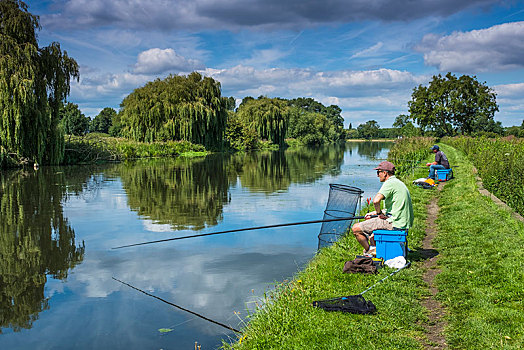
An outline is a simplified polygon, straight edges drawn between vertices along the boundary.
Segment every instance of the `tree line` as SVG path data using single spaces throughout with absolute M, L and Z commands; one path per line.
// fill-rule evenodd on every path
M 409 114 L 397 116 L 392 128 L 382 129 L 375 120 L 370 120 L 354 129 L 351 124 L 344 130 L 340 107 L 334 105 L 326 106 L 311 98 L 302 97 L 293 99 L 258 97 L 245 97 L 237 108 L 235 98 L 222 96 L 220 82 L 195 72 L 186 76 L 170 75 L 164 79 L 157 79 L 136 89 L 123 99 L 118 112 L 111 108 L 104 108 L 93 120 L 83 115 L 77 105 L 66 100 L 72 79 L 79 79 L 78 63 L 55 43 L 45 47 L 39 47 L 36 32 L 40 27 L 39 18 L 28 12 L 26 4 L 19 0 L 0 0 L 0 167 L 28 162 L 51 164 L 58 164 L 63 160 L 65 147 L 64 135 L 83 135 L 88 132 L 103 132 L 141 142 L 151 142 L 180 140 L 203 145 L 208 149 L 221 150 L 228 148 L 239 150 L 255 149 L 265 145 L 282 147 L 288 144 L 320 145 L 350 138 L 395 138 L 401 136 L 423 136 L 486 135 L 493 136 L 507 134 L 524 137 L 524 125 L 505 128 L 493 118 L 498 109 L 495 92 L 484 83 L 480 83 L 476 78 L 465 75 L 457 77 L 451 74 L 433 76 L 428 86 L 420 85 L 414 88 L 408 106 Z

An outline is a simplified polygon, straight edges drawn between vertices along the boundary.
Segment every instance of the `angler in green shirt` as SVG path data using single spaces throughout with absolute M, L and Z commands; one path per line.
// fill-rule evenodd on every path
M 383 184 L 373 200 L 375 211 L 371 212 L 366 215 L 365 221 L 353 224 L 352 230 L 355 237 L 364 249 L 363 255 L 376 255 L 376 247 L 372 231 L 379 230 L 409 229 L 413 224 L 414 216 L 411 198 L 409 191 L 405 184 L 395 176 L 395 167 L 390 161 L 382 161 L 375 169 L 380 180 Z M 385 207 L 385 211 L 381 210 L 381 202 L 384 201 Z M 374 219 L 370 217 L 377 215 Z

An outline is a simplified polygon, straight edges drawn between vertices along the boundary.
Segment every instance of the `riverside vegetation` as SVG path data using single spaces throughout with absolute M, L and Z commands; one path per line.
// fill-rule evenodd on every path
M 411 251 L 407 256 L 413 265 L 366 292 L 365 297 L 376 305 L 378 310 L 375 315 L 357 315 L 324 311 L 310 306 L 314 300 L 358 294 L 391 272 L 388 268 L 382 269 L 378 275 L 355 275 L 342 273 L 343 263 L 360 253 L 359 245 L 349 233 L 330 248 L 322 249 L 306 268 L 289 281 L 280 283 L 260 297 L 259 309 L 250 318 L 236 342 L 223 344 L 224 349 L 349 349 L 353 348 L 410 349 L 423 349 L 426 341 L 424 325 L 434 321 L 428 318 L 428 311 L 421 306 L 421 301 L 430 295 L 429 289 L 423 280 L 423 260 L 420 250 L 426 227 L 427 205 L 436 195 L 440 207 L 435 244 L 439 254 L 438 266 L 443 270 L 436 278 L 438 290 L 437 298 L 444 307 L 447 324 L 444 330 L 445 341 L 452 349 L 519 349 L 524 342 L 524 277 L 523 270 L 524 252 L 520 247 L 524 246 L 524 223 L 518 221 L 488 198 L 479 193 L 472 170 L 474 164 L 459 149 L 440 143 L 452 164 L 457 165 L 454 179 L 446 184 L 442 191 L 426 190 L 411 185 L 412 179 L 427 175 L 427 169 L 416 168 L 402 176 L 411 191 L 415 212 L 415 225 L 409 232 L 408 240 Z M 433 155 L 428 152 L 427 140 L 405 142 L 389 152 L 399 159 L 405 154 L 426 154 L 424 161 L 432 161 Z

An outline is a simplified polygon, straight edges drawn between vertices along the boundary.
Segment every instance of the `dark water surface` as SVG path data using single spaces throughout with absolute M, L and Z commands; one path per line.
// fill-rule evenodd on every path
M 212 155 L 205 158 L 152 160 L 99 166 L 65 167 L 43 167 L 36 171 L 0 172 L 0 349 L 193 349 L 196 341 L 205 350 L 218 348 L 223 340 L 236 339 L 235 333 L 154 299 L 115 281 L 114 277 L 180 306 L 236 328 L 241 328 L 248 312 L 273 283 L 291 277 L 313 257 L 317 248 L 320 224 L 233 233 L 113 250 L 115 246 L 192 234 L 299 221 L 322 219 L 331 183 L 344 184 L 364 189 L 363 199 L 374 196 L 380 184 L 372 168 L 387 156 L 390 143 L 349 143 L 318 149 L 238 155 Z M 162 328 L 173 330 L 163 333 Z

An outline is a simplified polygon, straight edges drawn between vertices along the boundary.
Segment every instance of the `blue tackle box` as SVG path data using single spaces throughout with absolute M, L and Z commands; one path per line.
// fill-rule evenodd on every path
M 450 180 L 453 176 L 453 172 L 451 168 L 449 169 L 441 169 L 437 170 L 437 177 L 438 181 L 446 181 Z
M 393 259 L 399 256 L 406 258 L 407 254 L 407 230 L 373 230 L 374 237 L 376 244 L 376 258 L 382 258 L 385 260 Z

